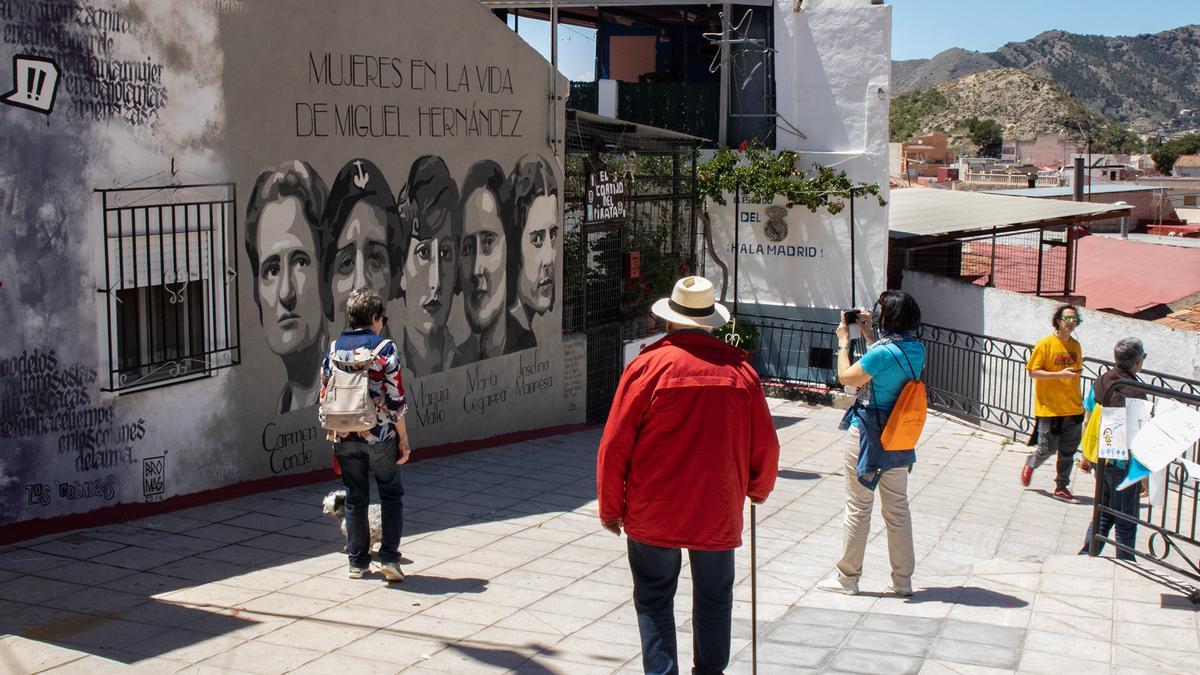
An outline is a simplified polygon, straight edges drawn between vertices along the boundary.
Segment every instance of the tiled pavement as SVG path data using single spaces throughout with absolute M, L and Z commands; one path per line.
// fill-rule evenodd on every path
M 319 500 L 334 483 L 269 493 L 124 524 L 57 535 L 0 549 L 0 672 L 239 672 L 574 673 L 640 672 L 639 650 L 623 541 L 597 527 L 593 459 L 598 430 L 413 464 L 406 469 L 405 584 L 388 587 L 377 573 L 358 581 L 347 580 L 337 525 L 320 515 Z M 1013 671 L 1068 673 L 1200 671 L 1197 613 L 1177 593 L 1122 564 L 1077 557 L 1090 508 L 1051 500 L 1049 471 L 1043 468 L 1028 491 L 1016 483 L 1023 450 L 1000 438 L 941 418 L 931 418 L 910 485 L 918 560 L 915 597 L 905 600 L 882 594 L 887 578 L 886 546 L 881 535 L 870 541 L 862 596 L 849 597 L 812 590 L 839 555 L 844 486 L 835 426 L 839 411 L 772 401 L 784 446 L 777 490 L 758 511 L 759 672 L 981 673 Z M 750 672 L 750 586 L 747 550 L 739 552 L 731 674 Z M 685 566 L 678 611 L 682 661 L 690 662 L 689 581 Z M 1075 482 L 1086 493 L 1090 478 Z

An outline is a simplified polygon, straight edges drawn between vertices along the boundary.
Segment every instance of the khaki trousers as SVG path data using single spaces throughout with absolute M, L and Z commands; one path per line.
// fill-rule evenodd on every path
M 844 552 L 836 566 L 839 578 L 844 582 L 858 582 L 861 576 L 865 550 L 870 531 L 870 521 L 876 491 L 880 495 L 882 515 L 886 526 L 893 585 L 899 589 L 910 589 L 915 562 L 911 517 L 907 495 L 908 468 L 896 468 L 884 472 L 874 492 L 859 484 L 856 473 L 859 451 L 859 431 L 852 426 L 843 438 L 847 500 L 844 522 Z

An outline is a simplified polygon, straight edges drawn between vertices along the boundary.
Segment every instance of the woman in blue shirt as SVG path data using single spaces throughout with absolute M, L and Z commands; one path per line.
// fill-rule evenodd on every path
M 859 400 L 843 421 L 844 439 L 847 504 L 844 522 L 844 551 L 836 566 L 836 573 L 818 584 L 819 589 L 854 595 L 858 592 L 876 485 L 880 493 L 881 511 L 886 525 L 890 561 L 892 570 L 890 591 L 903 597 L 912 596 L 912 576 L 915 564 L 911 519 L 907 493 L 908 474 L 915 459 L 915 450 L 866 453 L 860 450 L 860 437 L 868 420 L 878 430 L 882 428 L 903 387 L 909 380 L 919 379 L 925 362 L 925 351 L 922 343 L 912 335 L 920 324 L 920 308 L 912 297 L 899 289 L 882 292 L 875 306 L 876 318 L 866 312 L 860 312 L 857 324 L 869 346 L 863 357 L 852 366 L 849 355 L 850 341 L 849 328 L 843 319 L 836 332 L 839 341 L 838 364 L 839 379 L 844 385 L 859 387 Z M 874 338 L 877 323 L 879 339 Z

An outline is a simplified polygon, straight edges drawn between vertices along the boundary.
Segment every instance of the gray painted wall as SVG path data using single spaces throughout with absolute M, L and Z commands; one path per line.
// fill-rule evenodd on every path
M 0 65 L 23 53 L 53 58 L 62 73 L 52 113 L 0 104 L 0 314 L 8 319 L 0 343 L 0 525 L 188 494 L 247 481 L 329 467 L 331 453 L 317 425 L 311 387 L 317 357 L 340 327 L 339 301 L 352 285 L 370 284 L 388 296 L 389 331 L 406 352 L 405 382 L 412 408 L 407 418 L 416 453 L 425 447 L 583 421 L 583 349 L 561 337 L 561 162 L 555 157 L 563 134 L 548 96 L 553 83 L 567 84 L 537 53 L 473 0 L 409 0 L 398 4 L 357 0 L 166 0 L 150 2 L 0 2 Z M 116 289 L 154 286 L 182 303 L 193 286 L 221 281 L 203 320 L 213 326 L 238 311 L 241 335 L 204 337 L 207 349 L 239 348 L 240 365 L 150 391 L 109 394 L 110 355 L 130 342 L 109 322 L 109 314 L 129 310 Z M 197 252 L 191 244 L 219 240 L 220 229 L 204 216 L 183 245 L 165 223 L 189 223 L 184 201 L 210 197 L 226 188 L 178 189 L 177 184 L 232 183 L 237 189 L 226 231 L 228 258 Z M 106 243 L 105 203 L 129 214 L 150 203 L 177 220 L 108 221 L 107 232 L 150 233 L 149 243 Z M 487 159 L 501 172 L 492 197 L 457 198 L 469 171 Z M 164 261 L 138 280 L 119 265 L 150 254 L 165 242 Z M 480 356 L 475 340 L 498 327 L 506 327 L 505 353 Z M 469 254 L 464 237 L 479 228 L 496 232 L 485 256 L 479 240 Z M 255 206 L 248 208 L 263 170 L 277 171 Z M 103 198 L 94 189 L 144 188 Z M 339 211 L 334 202 L 369 206 Z

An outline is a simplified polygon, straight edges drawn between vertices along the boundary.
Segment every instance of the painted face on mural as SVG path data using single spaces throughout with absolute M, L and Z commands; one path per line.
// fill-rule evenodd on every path
M 458 244 L 454 238 L 450 221 L 451 215 L 447 209 L 429 213 L 429 221 L 426 229 L 433 235 L 423 239 L 413 237 L 409 243 L 408 253 L 404 271 L 404 283 L 407 326 L 411 329 L 423 334 L 428 334 L 445 326 L 449 316 L 455 283 Z
M 352 209 L 338 238 L 332 270 L 331 285 L 333 293 L 334 325 L 340 329 L 346 325 L 345 311 L 347 298 L 353 289 L 359 287 L 368 287 L 377 291 L 385 298 L 390 296 L 391 277 L 389 256 L 387 244 L 386 219 L 379 209 L 366 202 L 360 202 Z
M 521 235 L 520 248 L 522 255 L 521 275 L 517 284 L 518 295 L 521 303 L 541 314 L 553 308 L 555 292 L 555 274 L 557 243 L 559 233 L 557 196 L 539 196 L 532 203 Z
M 318 285 L 319 272 L 316 263 L 316 246 L 312 226 L 306 219 L 302 202 L 294 197 L 287 197 L 265 205 L 259 218 L 257 247 L 260 257 L 259 274 L 256 280 L 261 304 L 261 318 L 268 345 L 275 354 L 285 355 L 307 347 L 320 336 L 323 317 Z
M 488 189 L 480 188 L 469 195 L 464 205 L 463 222 L 463 235 L 460 253 L 460 275 L 465 304 L 466 317 L 473 331 L 478 332 L 493 324 L 505 307 L 506 273 L 506 243 L 498 205 L 495 197 Z

